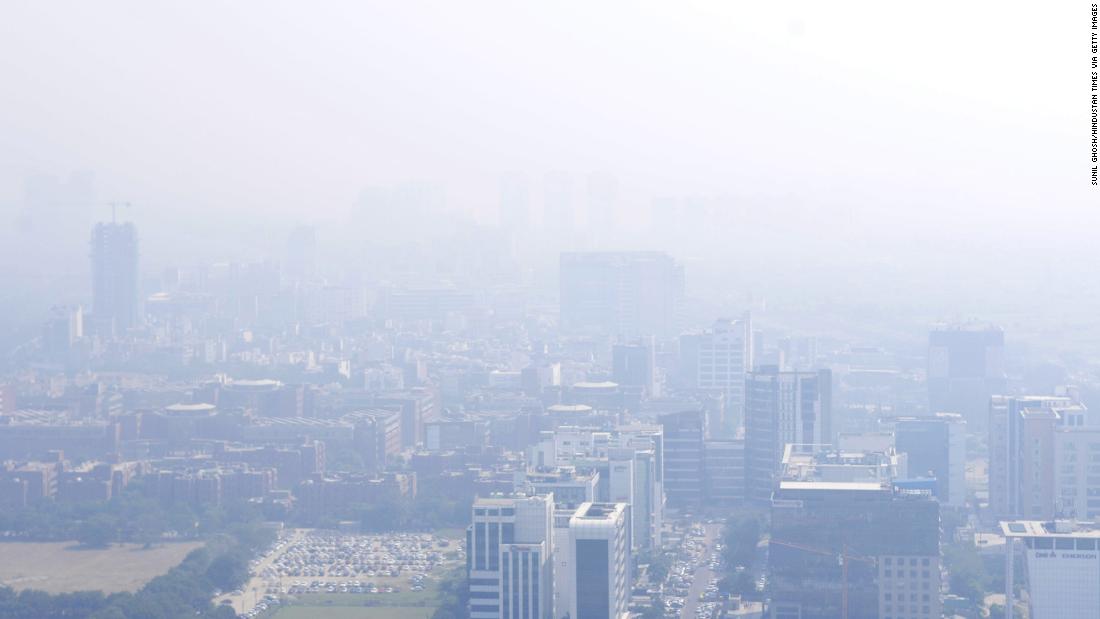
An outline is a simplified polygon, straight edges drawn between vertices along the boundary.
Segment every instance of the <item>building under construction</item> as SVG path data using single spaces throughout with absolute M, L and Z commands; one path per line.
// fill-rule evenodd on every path
M 927 493 L 904 492 L 885 482 L 782 481 L 774 494 L 771 508 L 772 528 L 768 562 L 770 585 L 769 617 L 773 619 L 932 619 L 941 617 L 939 529 L 939 504 Z

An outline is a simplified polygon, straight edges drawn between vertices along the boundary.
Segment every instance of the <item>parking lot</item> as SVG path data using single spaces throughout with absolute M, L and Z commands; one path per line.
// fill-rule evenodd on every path
M 299 529 L 291 532 L 250 563 L 253 577 L 245 587 L 216 598 L 215 603 L 231 606 L 239 614 L 248 618 L 261 616 L 274 606 L 289 603 L 334 603 L 334 596 L 362 604 L 377 596 L 377 604 L 386 605 L 389 600 L 404 599 L 422 592 L 444 567 L 453 567 L 465 560 L 459 541 L 424 533 L 395 533 L 370 535 Z

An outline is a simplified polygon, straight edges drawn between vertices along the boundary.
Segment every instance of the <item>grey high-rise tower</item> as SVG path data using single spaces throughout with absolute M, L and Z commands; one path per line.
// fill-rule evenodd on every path
M 784 450 L 786 444 L 828 444 L 832 443 L 831 420 L 831 373 L 828 369 L 812 372 L 781 372 L 775 367 L 765 367 L 747 375 L 746 382 L 745 431 L 745 455 L 748 499 L 759 504 L 768 504 L 771 500 Z
M 680 334 L 680 317 L 684 294 L 684 268 L 670 256 L 662 252 L 637 251 L 633 252 L 564 252 L 560 258 L 560 296 L 561 326 L 566 331 L 576 333 L 592 333 L 624 337 L 632 337 L 653 335 L 661 338 L 674 337 Z
M 1007 386 L 1004 364 L 1004 332 L 999 327 L 968 324 L 938 328 L 930 333 L 927 378 L 930 413 L 950 412 L 962 414 L 970 427 L 984 430 L 991 396 L 1006 394 Z
M 96 331 L 101 334 L 117 334 L 138 324 L 140 320 L 138 285 L 138 253 L 136 228 L 131 222 L 117 223 L 113 221 L 108 223 L 102 222 L 95 225 L 92 235 L 91 244 L 93 308 L 92 317 Z

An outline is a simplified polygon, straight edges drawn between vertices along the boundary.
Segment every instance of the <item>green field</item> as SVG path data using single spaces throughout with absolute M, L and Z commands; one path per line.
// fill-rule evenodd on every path
M 274 615 L 272 619 L 429 619 L 434 612 L 434 608 L 424 607 L 381 607 L 315 606 L 290 606 L 282 608 Z
M 439 582 L 434 580 L 429 582 L 424 591 L 417 592 L 405 590 L 396 593 L 382 594 L 327 593 L 303 594 L 295 596 L 295 604 L 306 606 L 361 606 L 370 605 L 403 607 L 408 606 L 430 606 L 438 592 Z
M 438 574 L 428 580 L 424 591 L 416 592 L 407 590 L 391 594 L 335 594 L 323 593 L 298 595 L 272 615 L 269 619 L 392 619 L 429 619 L 440 604 L 440 589 L 441 579 L 462 571 L 462 567 L 454 567 L 451 572 Z
M 100 590 L 107 592 L 136 591 L 148 581 L 179 564 L 190 551 L 200 547 L 201 543 L 174 543 L 158 545 L 148 549 L 136 544 L 115 545 L 101 549 L 77 548 L 75 542 L 51 542 L 45 543 L 11 542 L 0 544 L 0 586 L 9 586 L 16 590 L 35 589 L 54 594 L 85 590 Z

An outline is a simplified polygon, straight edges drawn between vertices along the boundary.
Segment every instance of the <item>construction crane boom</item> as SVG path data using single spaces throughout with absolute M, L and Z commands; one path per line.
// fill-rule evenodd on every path
M 860 561 L 872 565 L 876 565 L 876 560 L 872 557 L 850 554 L 846 543 L 838 554 L 835 550 L 809 546 L 780 540 L 771 539 L 769 543 L 787 547 L 798 550 L 826 556 L 836 556 L 842 571 L 842 595 L 841 606 L 843 619 L 849 619 L 848 600 L 849 595 L 848 576 L 848 564 L 850 560 Z

